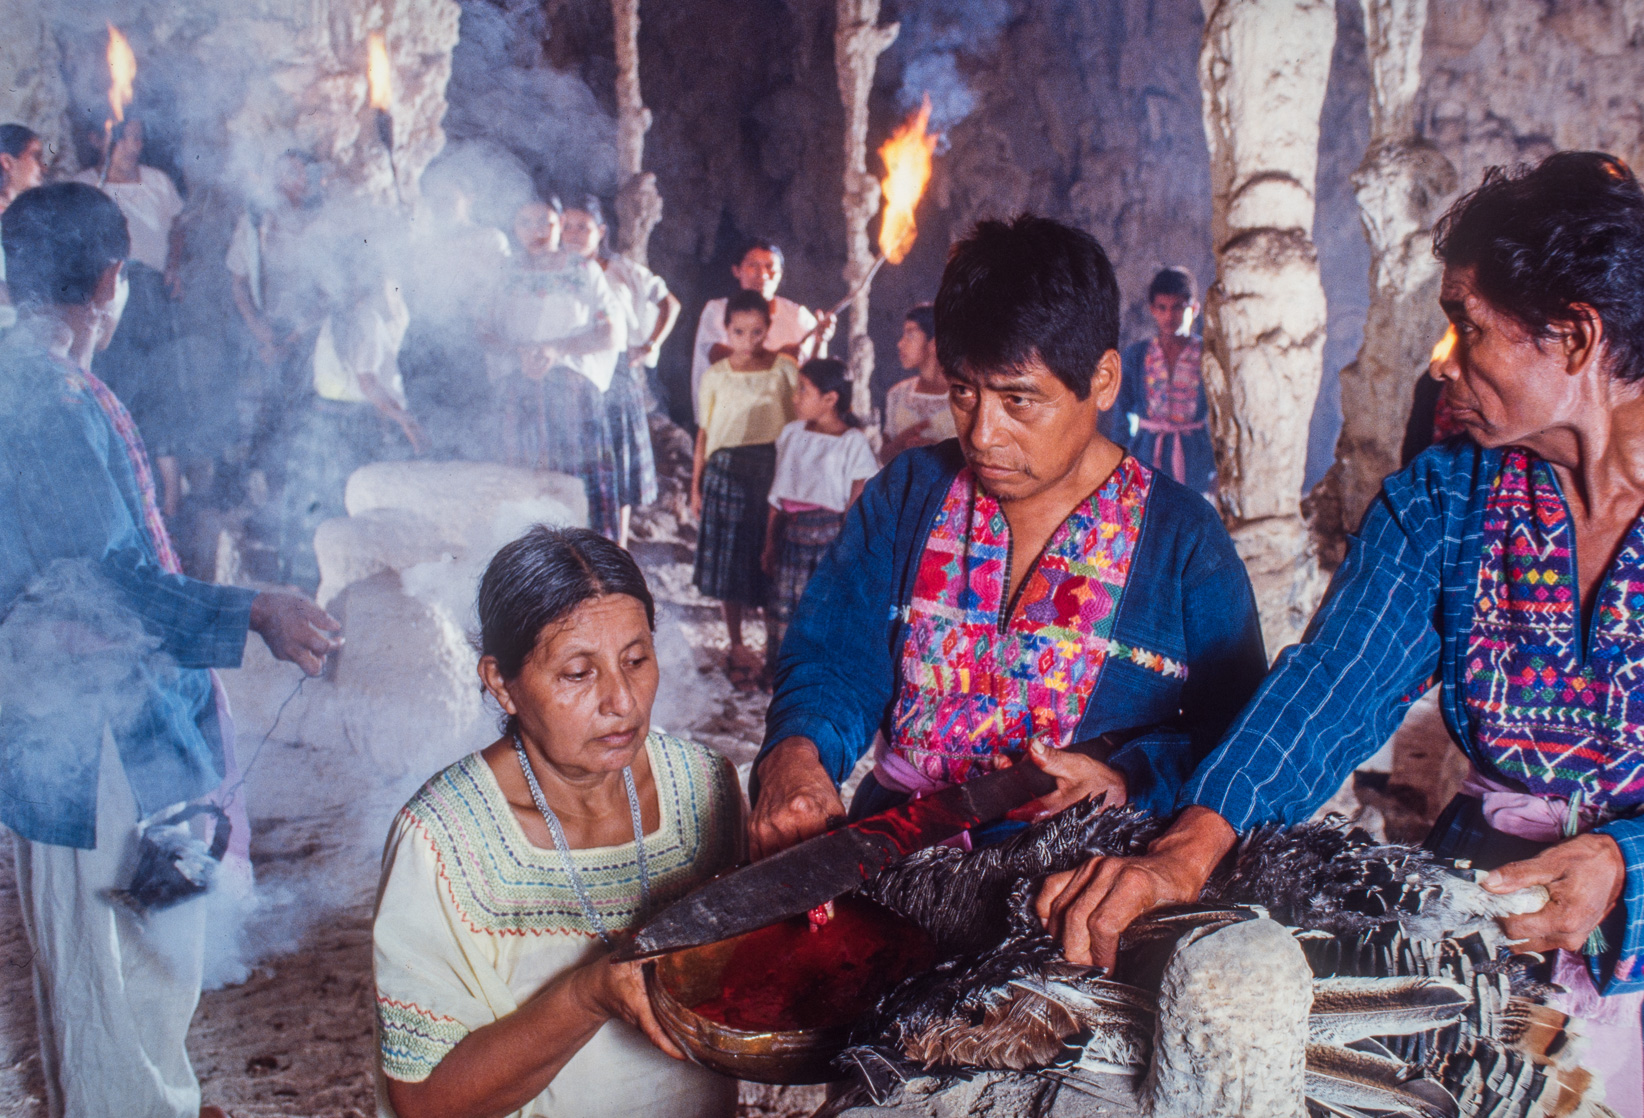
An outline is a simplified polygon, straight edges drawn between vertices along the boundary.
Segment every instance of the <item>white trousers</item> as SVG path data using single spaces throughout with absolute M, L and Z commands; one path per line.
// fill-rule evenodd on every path
M 20 905 L 31 947 L 41 1058 L 50 1118 L 197 1118 L 201 1092 L 186 1051 L 186 1037 L 201 988 L 205 906 L 195 899 L 139 921 L 126 907 L 105 897 L 106 890 L 127 885 L 136 859 L 137 808 L 111 736 L 105 735 L 99 779 L 95 850 L 34 843 L 14 836 Z

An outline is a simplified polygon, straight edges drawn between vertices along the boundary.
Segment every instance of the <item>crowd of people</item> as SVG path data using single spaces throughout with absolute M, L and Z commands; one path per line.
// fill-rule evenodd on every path
M 1020 761 L 1040 765 L 1056 785 L 1024 815 L 1041 819 L 1085 799 L 1174 817 L 1141 856 L 1096 859 L 1036 885 L 1035 910 L 1073 965 L 1112 966 L 1123 929 L 1156 906 L 1192 901 L 1241 832 L 1307 818 L 1386 740 L 1414 698 L 1432 685 L 1473 770 L 1432 844 L 1490 869 L 1486 889 L 1546 888 L 1547 906 L 1503 922 L 1583 1015 L 1613 1111 L 1644 1117 L 1644 857 L 1640 648 L 1644 534 L 1644 189 L 1619 159 L 1568 152 L 1511 175 L 1496 171 L 1448 212 L 1436 235 L 1454 347 L 1432 366 L 1455 434 L 1385 481 L 1305 637 L 1268 664 L 1250 580 L 1216 510 L 1192 275 L 1165 268 L 1146 292 L 1155 335 L 1120 349 L 1120 294 L 1110 258 L 1090 234 L 1040 216 L 983 221 L 953 245 L 934 300 L 907 311 L 876 449 L 847 366 L 825 355 L 834 322 L 782 298 L 779 248 L 754 242 L 731 268 L 738 289 L 702 312 L 693 366 L 695 587 L 724 606 L 731 682 L 772 692 L 747 800 L 727 760 L 650 724 L 660 679 L 652 593 L 625 543 L 632 509 L 656 498 L 646 373 L 681 312 L 662 279 L 605 249 L 609 230 L 597 199 L 527 201 L 506 238 L 472 220 L 470 183 L 431 177 L 437 223 L 422 246 L 463 296 L 445 300 L 425 268 L 404 285 L 382 248 L 327 241 L 323 167 L 293 151 L 279 159 L 273 201 L 240 219 L 227 252 L 232 296 L 269 380 L 257 431 L 279 510 L 285 580 L 310 585 L 313 533 L 359 462 L 422 452 L 490 458 L 582 478 L 590 528 L 536 527 L 495 554 L 478 586 L 479 681 L 503 717 L 498 739 L 430 778 L 392 824 L 375 915 L 376 1064 L 383 1115 L 731 1115 L 736 1084 L 688 1062 L 652 1010 L 639 964 L 613 962 L 608 951 L 660 908 L 730 866 Z M 312 676 L 338 647 L 338 623 L 301 593 L 224 586 L 185 575 L 168 526 L 182 495 L 189 416 L 177 406 L 180 191 L 143 158 L 138 119 L 110 132 L 96 172 L 43 186 L 42 145 L 28 129 L 0 125 L 0 236 L 7 316 L 0 342 L 0 822 L 14 833 L 21 909 L 31 948 L 49 1114 L 220 1116 L 200 1095 L 184 1043 L 200 986 L 207 835 L 235 828 L 233 726 L 217 673 L 238 666 L 250 632 Z M 966 842 L 996 843 L 1025 825 L 1021 817 L 975 829 Z M 847 807 L 839 788 L 867 756 L 873 765 Z M 752 612 L 766 624 L 764 657 L 743 638 Z

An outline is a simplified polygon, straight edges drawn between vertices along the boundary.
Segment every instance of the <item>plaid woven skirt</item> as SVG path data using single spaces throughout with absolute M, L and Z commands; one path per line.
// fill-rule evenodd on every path
M 810 579 L 843 527 L 844 515 L 824 508 L 783 515 L 770 591 L 769 617 L 784 626 L 791 622 Z
M 611 434 L 616 473 L 616 498 L 618 505 L 641 507 L 654 503 L 659 492 L 654 453 L 645 402 L 644 368 L 632 368 L 624 357 L 619 357 L 611 384 L 604 396 L 608 426 Z
M 509 378 L 505 387 L 505 440 L 510 464 L 537 470 L 551 470 L 578 477 L 583 481 L 589 508 L 589 527 L 612 540 L 618 535 L 620 503 L 617 490 L 617 464 L 602 392 L 580 373 L 564 368 L 553 368 L 539 381 L 516 375 Z
M 766 605 L 768 584 L 760 566 L 768 514 L 767 500 L 775 469 L 775 444 L 768 443 L 717 450 L 708 460 L 703 475 L 703 506 L 692 582 L 705 596 L 757 607 Z

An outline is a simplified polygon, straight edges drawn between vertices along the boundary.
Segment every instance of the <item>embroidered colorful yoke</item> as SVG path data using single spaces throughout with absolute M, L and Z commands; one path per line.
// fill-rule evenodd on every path
M 1644 519 L 1634 522 L 1596 595 L 1589 646 L 1583 656 L 1579 589 L 1576 577 L 1574 529 L 1558 483 L 1548 464 L 1516 449 L 1505 452 L 1485 507 L 1478 590 L 1467 652 L 1464 693 L 1483 755 L 1504 775 L 1520 782 L 1533 794 L 1563 798 L 1580 789 L 1587 804 L 1603 809 L 1636 804 L 1644 799 Z
M 1025 578 L 1012 609 L 1003 601 L 1011 563 L 1027 557 L 1012 557 L 1008 525 L 997 501 L 981 489 L 968 467 L 951 484 L 920 558 L 902 655 L 901 687 L 892 717 L 891 749 L 932 781 L 955 784 L 997 767 L 1001 757 L 1017 757 L 1032 739 L 1047 740 L 1059 748 L 1069 745 L 1108 656 L 1122 656 L 1167 675 L 1185 676 L 1185 666 L 1154 653 L 1123 647 L 1110 639 L 1146 512 L 1153 472 L 1128 455 L 1108 478 L 1052 535 L 1034 569 Z
M 374 929 L 380 1073 L 396 1080 L 419 1083 L 469 1033 L 514 1011 L 556 975 L 597 955 L 600 948 L 556 850 L 537 848 L 526 839 L 483 757 L 476 752 L 434 776 L 400 812 L 390 836 Z M 739 859 L 741 847 L 741 793 L 726 761 L 701 746 L 653 732 L 647 742 L 661 813 L 660 826 L 645 837 L 653 906 L 661 907 Z M 578 1052 L 544 1093 L 518 1113 L 542 1116 L 626 1118 L 633 1114 L 719 1115 L 734 1109 L 735 1085 L 665 1056 L 626 1023 L 610 1022 Z M 628 929 L 639 920 L 636 851 L 632 843 L 571 852 L 580 874 L 609 928 Z

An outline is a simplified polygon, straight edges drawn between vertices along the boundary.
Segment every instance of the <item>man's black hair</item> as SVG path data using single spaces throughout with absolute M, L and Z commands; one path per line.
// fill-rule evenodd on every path
M 783 251 L 774 240 L 763 238 L 754 238 L 746 241 L 737 257 L 737 262 L 739 266 L 746 258 L 750 252 L 759 249 L 769 252 L 774 258 L 779 271 L 785 270 L 785 259 Z
M 905 316 L 906 320 L 915 324 L 925 335 L 927 339 L 935 339 L 934 312 L 934 304 L 927 302 L 916 305 L 909 310 Z
M 1183 267 L 1173 266 L 1162 269 L 1153 277 L 1148 289 L 1148 302 L 1161 295 L 1181 297 L 1190 303 L 1197 302 L 1197 286 L 1193 274 Z
M 20 305 L 85 305 L 92 300 L 98 281 L 109 265 L 125 260 L 131 248 L 126 219 L 110 196 L 85 183 L 63 182 L 31 189 L 20 194 L 0 216 L 0 235 L 6 256 L 7 280 L 13 300 Z
M 574 199 L 569 208 L 582 211 L 588 214 L 601 229 L 606 228 L 606 222 L 600 200 L 592 194 L 587 194 Z
M 30 144 L 39 138 L 35 131 L 19 123 L 0 123 L 0 153 L 15 158 L 21 156 Z
M 1025 214 L 1010 221 L 984 220 L 952 247 L 933 309 L 939 361 L 950 377 L 966 368 L 987 372 L 1020 369 L 1035 356 L 1081 400 L 1087 398 L 1096 364 L 1118 344 L 1119 300 L 1114 270 L 1102 246 L 1088 233 L 1043 217 Z
M 1593 307 L 1602 321 L 1612 375 L 1625 382 L 1644 381 L 1644 215 L 1644 191 L 1625 162 L 1609 154 L 1594 152 L 1559 152 L 1532 168 L 1490 168 L 1479 187 L 1456 202 L 1435 227 L 1434 250 L 1447 267 L 1475 267 L 1474 286 L 1493 307 L 1517 320 L 1532 335 L 1543 339 L 1577 319 L 1572 309 L 1580 303 Z
M 771 320 L 771 311 L 769 305 L 761 293 L 757 291 L 739 290 L 727 297 L 724 319 L 727 328 L 734 313 L 751 312 L 762 314 L 768 326 Z

